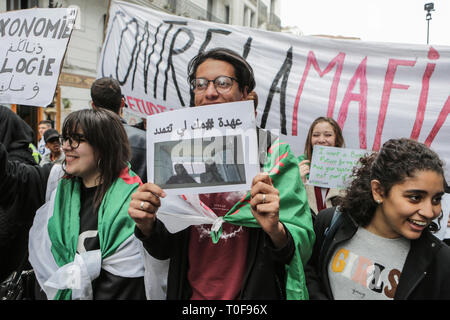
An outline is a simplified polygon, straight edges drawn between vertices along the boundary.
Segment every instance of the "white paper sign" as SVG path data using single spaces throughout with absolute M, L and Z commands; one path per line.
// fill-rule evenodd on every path
M 167 194 L 177 195 L 184 194 L 209 193 L 250 190 L 252 180 L 259 171 L 259 161 L 257 155 L 257 140 L 253 101 L 248 101 L 205 106 L 171 111 L 152 116 L 147 118 L 147 164 L 149 180 L 164 189 Z
M 0 72 L 0 103 L 36 106 L 46 106 L 52 102 L 59 76 L 63 59 L 72 31 L 77 12 L 76 8 L 35 8 L 24 10 L 12 11 L 0 14 Z
M 308 184 L 316 186 L 331 188 L 345 189 L 350 179 L 349 179 L 353 169 L 358 163 L 359 159 L 368 152 L 367 150 L 342 148 L 315 145 L 313 148 Z

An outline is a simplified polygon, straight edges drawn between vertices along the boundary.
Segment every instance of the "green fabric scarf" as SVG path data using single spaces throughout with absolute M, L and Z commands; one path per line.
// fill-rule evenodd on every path
M 128 209 L 131 199 L 131 195 L 138 187 L 141 182 L 138 176 L 128 168 L 123 169 L 119 177 L 113 183 L 104 196 L 98 211 L 98 231 L 102 260 L 114 253 L 121 243 L 133 234 L 135 225 L 128 213 Z M 51 251 L 57 265 L 61 267 L 68 263 L 73 262 L 75 257 L 80 228 L 80 178 L 62 178 L 57 187 L 53 216 L 48 220 L 48 233 L 52 244 Z M 55 297 L 55 300 L 71 300 L 72 289 L 65 290 L 59 290 Z
M 307 263 L 311 255 L 315 237 L 309 206 L 305 189 L 300 177 L 297 158 L 293 155 L 290 149 L 289 144 L 281 142 L 277 139 L 269 149 L 266 161 L 263 168 L 264 172 L 268 172 L 273 182 L 273 185 L 279 190 L 280 204 L 280 209 L 279 213 L 280 221 L 284 224 L 291 234 L 295 244 L 295 252 L 290 264 L 286 266 L 287 279 L 286 288 L 286 297 L 290 300 L 305 300 L 309 298 L 305 279 L 303 266 Z M 251 212 L 249 201 L 250 201 L 250 191 L 244 198 L 233 206 L 233 207 L 223 218 L 225 222 L 248 227 L 260 227 L 258 223 Z M 217 233 L 213 232 L 211 234 L 214 244 L 219 241 L 222 228 Z

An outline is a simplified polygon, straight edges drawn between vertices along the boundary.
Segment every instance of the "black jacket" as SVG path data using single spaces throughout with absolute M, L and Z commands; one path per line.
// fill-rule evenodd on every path
M 8 108 L 4 106 L 0 106 L 0 153 L 3 155 L 0 159 L 0 187 L 2 191 L 0 195 L 0 281 L 4 280 L 11 272 L 17 268 L 27 253 L 28 231 L 31 226 L 36 209 L 40 207 L 41 203 L 39 201 L 35 201 L 34 196 L 45 195 L 45 186 L 40 187 L 40 182 L 42 177 L 41 170 L 35 161 L 29 148 L 30 143 L 32 143 L 34 134 L 30 126 L 22 119 Z M 31 165 L 30 176 L 21 178 L 26 185 L 36 185 L 37 188 L 35 194 L 30 194 L 26 192 L 15 192 L 16 182 L 10 181 L 3 177 L 11 170 L 13 174 L 20 174 L 23 164 Z M 8 169 L 6 160 L 13 162 L 14 166 Z M 48 166 L 42 170 L 49 172 L 50 166 Z
M 140 177 L 143 183 L 147 183 L 147 177 L 146 154 L 146 131 L 137 128 L 127 124 L 124 120 L 122 120 L 125 130 L 127 134 L 130 146 L 131 152 L 131 162 L 130 160 L 132 170 Z
M 450 299 L 450 248 L 441 241 L 431 234 L 429 230 L 424 230 L 420 238 L 411 241 L 411 247 L 406 259 L 394 298 L 396 300 L 407 300 Z M 328 266 L 336 246 L 344 241 L 351 239 L 357 230 L 358 226 L 350 216 L 345 214 L 341 215 L 342 224 L 338 227 L 329 245 L 322 246 L 324 239 L 324 232 L 330 225 L 335 208 L 330 208 L 321 211 L 316 218 L 314 226 L 316 238 L 312 256 L 305 269 L 306 280 L 310 299 L 333 299 L 328 277 Z
M 288 238 L 288 243 L 284 248 L 278 249 L 274 247 L 270 238 L 261 228 L 249 228 L 249 241 L 246 262 L 246 267 L 244 279 L 239 299 L 242 300 L 262 300 L 266 299 L 275 300 L 285 299 L 285 291 L 286 281 L 285 264 L 289 263 L 294 253 L 294 242 L 288 230 L 285 228 Z M 188 252 L 190 233 L 190 227 L 174 234 L 169 232 L 161 221 L 157 219 L 151 234 L 149 237 L 144 237 L 138 228 L 135 228 L 135 234 L 143 243 L 144 247 L 154 258 L 162 260 L 171 258 L 168 273 L 167 294 L 167 300 L 186 300 L 190 299 L 192 292 L 187 276 L 189 267 L 188 256 Z
M 33 221 L 36 210 L 42 205 L 45 197 L 46 182 L 52 165 L 50 164 L 41 167 L 36 164 L 32 166 L 28 165 L 29 170 L 27 175 L 21 175 L 26 165 L 16 161 L 11 161 L 9 167 L 8 165 L 5 148 L 0 142 L 0 281 L 5 279 L 12 271 L 19 267 L 20 263 L 28 252 L 28 233 Z M 29 192 L 20 186 L 33 187 L 34 192 Z M 11 176 L 19 178 L 20 182 L 7 178 Z

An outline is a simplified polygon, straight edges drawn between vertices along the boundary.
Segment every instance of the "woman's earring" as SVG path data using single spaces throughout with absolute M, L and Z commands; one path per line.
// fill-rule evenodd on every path
M 379 199 L 375 201 L 378 203 L 376 204 L 381 204 L 383 202 Z

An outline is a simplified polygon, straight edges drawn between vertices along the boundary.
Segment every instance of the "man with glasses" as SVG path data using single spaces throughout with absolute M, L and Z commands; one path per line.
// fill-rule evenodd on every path
M 144 184 L 133 194 L 128 213 L 136 222 L 135 234 L 143 243 L 145 249 L 155 258 L 162 260 L 170 258 L 167 285 L 167 299 L 205 299 L 209 300 L 286 299 L 286 266 L 298 252 L 291 233 L 280 220 L 279 213 L 282 194 L 274 186 L 269 175 L 260 173 L 253 179 L 250 199 L 251 213 L 261 228 L 251 228 L 224 222 L 221 239 L 217 244 L 213 244 L 210 237 L 211 225 L 192 226 L 175 234 L 171 234 L 157 217 L 156 213 L 165 197 L 164 191 L 157 185 L 150 183 Z M 255 86 L 253 70 L 246 60 L 233 51 L 221 47 L 201 53 L 192 59 L 188 67 L 189 81 L 193 95 L 193 106 L 199 106 L 256 99 L 256 95 L 248 96 Z M 201 201 L 215 212 L 217 216 L 224 216 L 242 197 L 242 193 L 236 192 L 226 192 L 199 195 Z M 306 196 L 299 200 L 301 210 L 293 203 L 291 209 L 306 219 L 297 223 L 307 236 L 302 249 L 305 259 L 309 257 L 312 245 L 313 233 Z M 274 142 L 274 138 L 262 139 L 259 133 L 259 145 L 266 145 L 262 152 L 267 152 L 266 141 Z M 298 269 L 303 272 L 302 267 L 297 265 Z M 307 288 L 301 283 L 302 288 Z
M 43 166 L 48 163 L 58 164 L 62 164 L 65 158 L 63 151 L 62 153 L 61 145 L 60 136 L 57 130 L 53 129 L 49 129 L 44 133 L 45 147 L 50 150 L 50 153 L 46 154 L 41 161 L 39 165 Z
M 246 100 L 249 93 L 252 92 L 255 86 L 255 82 L 252 69 L 244 59 L 238 55 L 226 49 L 212 50 L 205 54 L 200 54 L 193 58 L 188 67 L 188 77 L 194 96 L 194 106 L 240 101 Z

